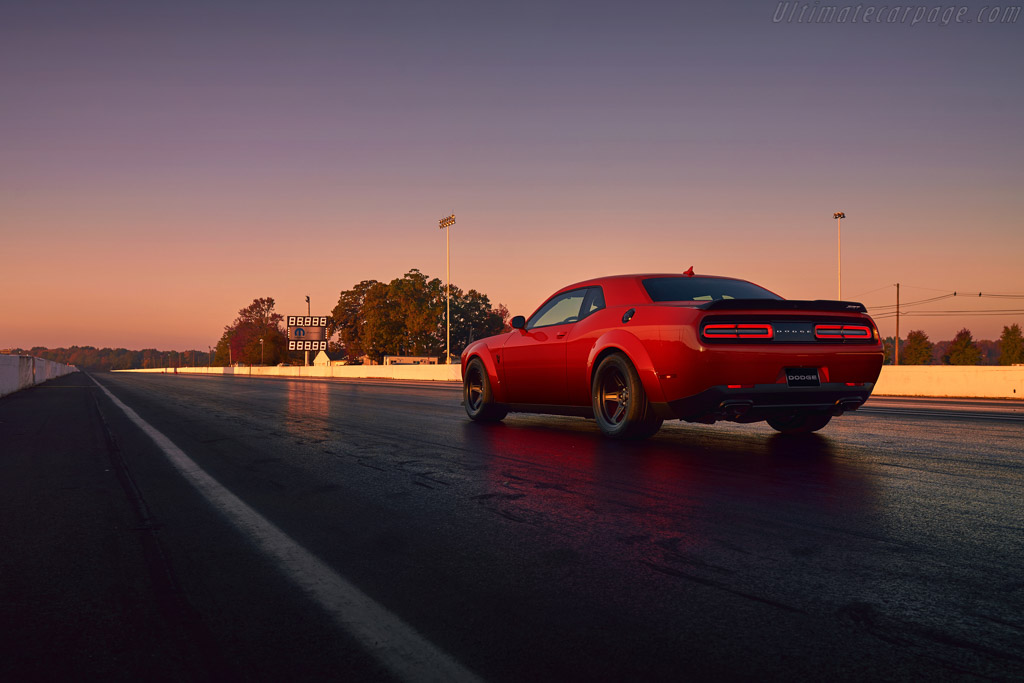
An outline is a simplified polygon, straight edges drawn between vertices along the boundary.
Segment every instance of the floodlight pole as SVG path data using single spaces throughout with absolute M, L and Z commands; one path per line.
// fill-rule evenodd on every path
M 264 339 L 260 337 L 259 341 L 261 345 L 261 366 L 263 366 L 265 362 L 264 357 Z
M 844 212 L 836 212 L 833 217 L 837 220 L 837 267 L 838 289 L 838 300 L 842 300 L 841 289 L 841 219 L 846 217 Z
M 455 216 L 454 213 L 439 220 L 439 229 L 445 230 L 446 234 L 446 364 L 451 364 L 450 343 L 450 289 L 451 285 L 450 270 L 450 227 L 455 224 Z
M 900 305 L 900 284 L 896 282 L 896 335 L 894 347 L 894 365 L 899 365 L 899 327 Z
M 311 315 L 310 310 L 311 312 L 310 301 L 310 296 L 306 295 L 305 299 L 307 304 L 307 316 Z M 304 353 L 304 366 L 309 366 L 309 352 L 307 349 Z

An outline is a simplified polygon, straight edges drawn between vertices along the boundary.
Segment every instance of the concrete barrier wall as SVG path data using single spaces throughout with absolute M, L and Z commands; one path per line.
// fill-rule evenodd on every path
M 873 395 L 1020 399 L 1024 399 L 1024 366 L 884 366 Z
M 7 395 L 28 387 L 77 371 L 77 367 L 29 356 L 11 355 L 0 355 L 0 397 Z
M 367 378 L 428 381 L 461 381 L 461 367 L 457 364 L 450 365 L 367 365 L 288 367 L 190 367 L 117 371 L 122 372 L 173 373 L 186 374 L 273 377 L 344 378 Z
M 874 392 L 875 395 L 1024 399 L 1024 366 L 884 366 Z M 370 378 L 429 381 L 461 381 L 460 365 L 404 365 L 305 367 L 214 367 L 178 368 L 177 373 L 269 377 L 356 378 Z M 174 373 L 174 369 L 129 370 L 124 372 Z

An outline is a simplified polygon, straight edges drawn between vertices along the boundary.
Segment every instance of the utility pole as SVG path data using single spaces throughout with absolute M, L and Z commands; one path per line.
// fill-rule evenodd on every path
M 841 289 L 841 219 L 846 217 L 844 212 L 836 212 L 833 217 L 837 222 L 837 266 L 838 288 L 838 300 L 842 300 Z
M 899 365 L 899 327 L 900 305 L 900 284 L 896 282 L 896 336 L 894 348 L 894 365 Z
M 455 224 L 455 216 L 454 213 L 439 220 L 439 229 L 445 230 L 446 234 L 446 341 L 446 364 L 450 364 L 451 360 L 450 347 L 450 288 L 451 284 L 450 271 L 450 227 Z

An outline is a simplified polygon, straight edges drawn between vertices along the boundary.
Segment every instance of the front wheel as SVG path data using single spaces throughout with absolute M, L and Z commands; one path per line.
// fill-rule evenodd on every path
M 769 417 L 765 420 L 771 427 L 783 434 L 807 434 L 820 430 L 830 422 L 832 415 L 826 412 L 816 411 L 798 411 L 791 414 Z
M 623 353 L 612 353 L 602 360 L 594 373 L 592 383 L 592 405 L 595 418 L 602 432 L 610 438 L 623 439 L 642 439 L 651 436 L 660 429 L 663 419 L 654 415 L 635 367 Z
M 502 420 L 507 414 L 507 409 L 494 403 L 493 395 L 488 374 L 482 361 L 478 358 L 474 357 L 467 365 L 464 381 L 464 404 L 467 415 L 474 421 L 485 422 L 493 422 Z

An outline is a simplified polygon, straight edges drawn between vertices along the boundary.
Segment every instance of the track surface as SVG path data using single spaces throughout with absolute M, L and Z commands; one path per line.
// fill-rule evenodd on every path
M 4 679 L 89 678 L 223 680 L 452 678 L 431 660 L 387 641 L 412 634 L 466 675 L 488 680 L 877 679 L 1019 679 L 1024 663 L 1024 416 L 1021 403 L 872 399 L 860 412 L 835 420 L 819 436 L 797 439 L 778 436 L 764 425 L 667 425 L 654 439 L 637 445 L 604 441 L 591 420 L 512 415 L 501 425 L 483 426 L 467 421 L 455 387 L 105 373 L 94 378 L 182 452 L 217 488 L 203 494 L 97 385 L 80 373 L 0 401 L 0 429 L 12 478 L 5 480 L 4 546 L 11 549 L 0 563 Z M 230 517 L 219 499 L 226 493 L 324 566 L 326 574 L 302 583 L 310 561 L 270 551 L 259 527 Z M 366 615 L 345 607 L 349 588 L 372 605 Z M 39 406 L 57 402 L 62 414 L 42 419 Z M 326 604 L 336 594 L 342 617 Z M 31 493 L 49 485 L 54 496 Z

